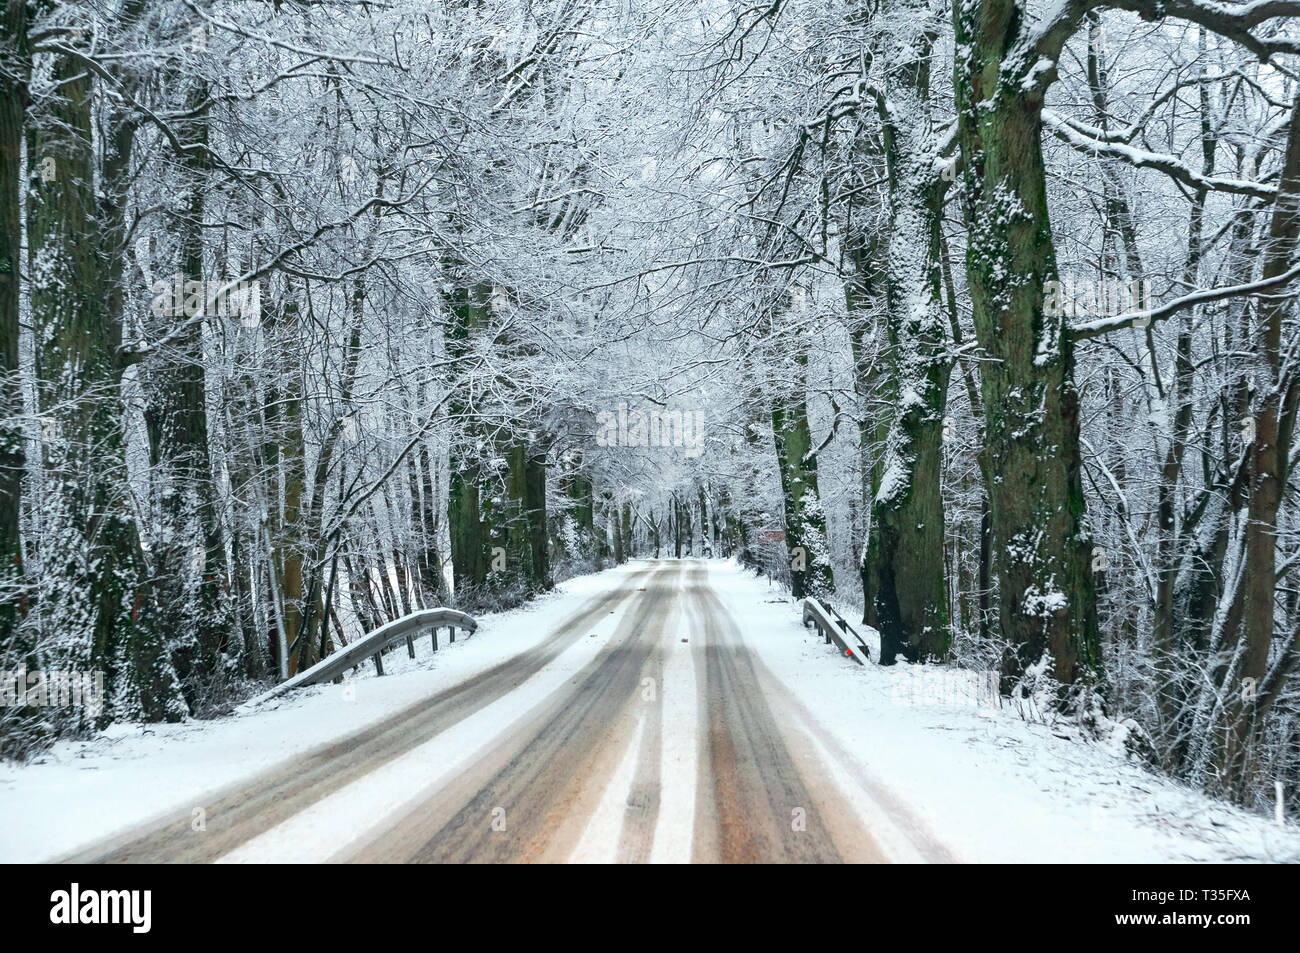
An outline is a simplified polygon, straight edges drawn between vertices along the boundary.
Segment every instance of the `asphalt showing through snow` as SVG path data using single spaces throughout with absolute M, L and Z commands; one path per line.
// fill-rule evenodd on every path
M 660 836 L 688 846 L 675 859 L 707 863 L 800 862 L 881 862 L 887 858 L 833 780 L 826 749 L 809 743 L 810 719 L 763 665 L 712 588 L 703 563 L 663 560 L 622 578 L 620 586 L 593 596 L 537 645 L 366 729 L 331 743 L 206 799 L 206 832 L 194 833 L 189 810 L 156 820 L 65 859 L 81 862 L 212 862 L 414 749 L 505 696 L 549 666 L 611 613 L 624 612 L 594 657 L 520 718 L 511 723 L 462 770 L 414 798 L 391 817 L 356 819 L 360 838 L 339 846 L 330 859 L 341 862 L 564 862 L 595 841 L 609 861 L 648 862 Z M 690 736 L 696 756 L 693 809 L 664 823 L 665 772 L 684 769 L 665 762 L 666 734 Z M 694 725 L 680 723 L 682 706 L 661 707 L 678 682 L 665 682 L 665 666 L 672 652 L 686 653 L 694 676 Z M 945 859 L 936 845 L 918 845 L 924 854 Z

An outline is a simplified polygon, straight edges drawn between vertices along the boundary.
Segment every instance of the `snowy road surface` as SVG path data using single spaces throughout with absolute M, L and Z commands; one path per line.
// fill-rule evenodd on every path
M 362 667 L 346 683 L 303 690 L 249 714 L 176 726 L 121 726 L 92 741 L 57 745 L 39 764 L 0 769 L 0 860 L 247 862 L 741 862 L 1293 860 L 1300 856 L 1296 826 L 1233 810 L 1151 775 L 1101 747 L 1060 738 L 1061 730 L 1008 710 L 977 710 L 967 702 L 898 690 L 917 670 L 851 665 L 798 624 L 798 608 L 777 589 L 719 560 L 641 562 L 572 581 L 525 608 L 484 618 L 478 634 L 412 660 L 394 652 L 381 680 Z
M 594 657 L 503 731 L 478 759 L 389 816 L 357 818 L 362 836 L 330 853 L 328 860 L 384 862 L 494 862 L 565 861 L 578 852 L 592 859 L 646 862 L 660 842 L 674 847 L 679 861 L 778 862 L 885 861 L 864 822 L 838 792 L 823 761 L 791 729 L 797 716 L 743 640 L 742 632 L 710 588 L 704 565 L 667 562 L 622 579 L 620 586 L 594 596 L 536 646 L 404 710 L 384 722 L 310 753 L 205 802 L 205 830 L 197 837 L 189 811 L 77 853 L 74 860 L 116 862 L 215 861 L 243 848 L 251 859 L 277 859 L 273 844 L 257 856 L 257 839 L 385 766 L 413 754 L 458 724 L 482 712 L 547 667 L 605 617 L 622 612 L 619 621 Z M 693 776 L 665 791 L 665 738 L 677 756 L 672 771 Z M 937 844 L 916 845 L 928 859 L 949 859 Z M 693 704 L 664 704 L 670 695 L 694 694 Z M 692 747 L 696 756 L 684 763 L 679 752 Z M 690 826 L 689 838 L 671 826 Z M 666 671 L 675 655 L 677 672 Z

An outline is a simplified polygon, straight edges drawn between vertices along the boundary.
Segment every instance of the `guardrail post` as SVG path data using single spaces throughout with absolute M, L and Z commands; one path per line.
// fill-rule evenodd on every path
M 407 636 L 406 641 L 408 651 L 408 655 L 410 659 L 415 659 L 416 656 L 414 642 L 412 636 Z
M 376 653 L 373 657 L 374 662 L 378 676 L 384 676 L 384 671 L 381 657 L 381 653 Z
M 449 638 L 451 643 L 455 643 L 456 631 L 456 626 L 449 626 Z
M 870 650 L 862 639 L 837 610 L 830 606 L 825 606 L 811 597 L 804 600 L 803 621 L 805 628 L 812 622 L 827 644 L 835 643 L 850 657 L 860 665 L 864 664 L 864 659 L 870 659 Z M 849 644 L 846 637 L 851 634 L 856 642 L 856 647 Z
M 435 653 L 438 649 L 438 626 L 432 626 L 431 630 L 432 649 Z

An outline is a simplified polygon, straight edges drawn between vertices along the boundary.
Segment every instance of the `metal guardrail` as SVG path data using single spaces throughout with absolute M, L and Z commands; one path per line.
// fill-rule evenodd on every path
M 864 659 L 870 659 L 870 651 L 863 639 L 849 624 L 837 610 L 812 598 L 806 598 L 803 607 L 803 623 L 806 627 L 812 621 L 825 638 L 827 644 L 834 642 L 846 656 L 851 658 L 860 665 L 865 664 Z M 847 642 L 850 635 L 857 646 L 856 650 Z
M 379 676 L 384 676 L 382 653 L 401 640 L 406 640 L 409 657 L 415 658 L 414 636 L 430 629 L 434 652 L 438 647 L 438 628 L 444 626 L 450 628 L 449 639 L 454 642 L 457 628 L 473 633 L 477 627 L 477 621 L 467 614 L 447 607 L 418 611 L 383 625 L 312 666 L 276 686 L 271 690 L 240 705 L 237 710 L 246 710 L 294 689 L 337 679 L 347 670 L 372 658 Z

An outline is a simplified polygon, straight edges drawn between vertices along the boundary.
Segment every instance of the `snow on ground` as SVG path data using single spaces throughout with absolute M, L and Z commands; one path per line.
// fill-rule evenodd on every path
M 258 773 L 307 750 L 374 724 L 428 695 L 455 684 L 533 646 L 591 596 L 612 586 L 609 572 L 574 578 L 558 585 L 554 591 L 519 609 L 480 617 L 478 631 L 449 645 L 444 629 L 435 654 L 427 636 L 416 640 L 417 659 L 409 659 L 403 644 L 384 657 L 386 677 L 377 680 L 371 664 L 360 666 L 344 684 L 309 687 L 268 702 L 249 714 L 171 725 L 117 724 L 88 742 L 61 742 L 34 762 L 23 766 L 0 762 L 0 863 L 51 860 L 126 827 L 202 803 L 205 795 Z M 626 575 L 645 567 L 635 562 L 610 572 Z M 598 640 L 580 640 L 575 649 L 586 652 Z M 474 743 L 485 741 L 480 731 Z
M 948 676 L 917 671 L 924 666 L 857 666 L 801 624 L 800 609 L 783 590 L 728 563 L 710 563 L 710 584 L 738 623 L 748 645 L 812 715 L 821 731 L 890 799 L 906 808 L 963 862 L 1299 862 L 1300 828 L 1293 819 L 1280 829 L 1273 820 L 1244 812 L 1149 772 L 1102 747 L 1056 737 L 1048 725 L 1024 722 L 1012 707 L 979 706 L 986 698 Z M 930 672 L 952 672 L 944 667 L 929 667 Z
M 940 844 L 957 860 L 1075 862 L 1300 861 L 1300 826 L 1242 812 L 1151 773 L 1100 746 L 1058 738 L 1049 726 L 1023 721 L 1013 709 L 990 707 L 988 695 L 962 692 L 935 667 L 855 665 L 801 626 L 799 608 L 779 589 L 728 562 L 708 562 L 710 583 L 769 674 L 785 687 L 773 689 L 773 710 L 792 719 L 791 732 L 804 738 L 890 856 L 908 860 L 918 837 Z M 60 743 L 34 765 L 0 765 L 0 862 L 49 860 L 129 826 L 202 803 L 205 796 L 318 745 L 364 728 L 419 700 L 535 645 L 586 600 L 646 565 L 634 563 L 606 573 L 573 579 L 521 610 L 481 617 L 478 633 L 430 653 L 428 637 L 416 641 L 418 658 L 410 661 L 401 645 L 384 660 L 389 675 L 380 681 L 363 665 L 346 684 L 304 689 L 245 714 L 178 725 L 119 725 L 90 741 Z M 237 850 L 228 860 L 322 859 L 357 834 L 355 819 L 361 813 L 373 818 L 446 778 L 505 732 L 600 649 L 623 614 L 619 612 L 591 625 L 598 638 L 580 639 L 556 660 L 505 697 Z M 664 813 L 656 827 L 652 860 L 688 859 L 695 798 L 698 708 L 687 618 L 676 614 L 663 684 Z M 572 859 L 611 860 L 620 824 L 619 797 L 631 782 L 633 744 Z

